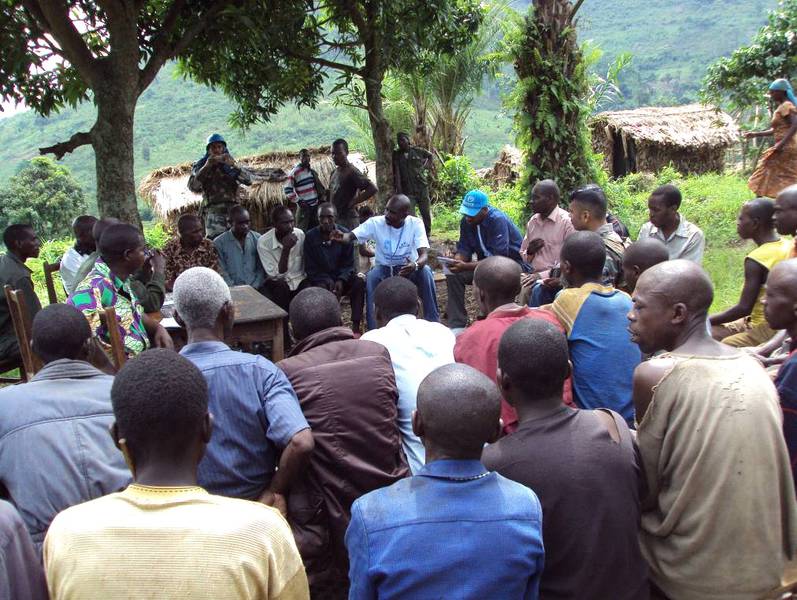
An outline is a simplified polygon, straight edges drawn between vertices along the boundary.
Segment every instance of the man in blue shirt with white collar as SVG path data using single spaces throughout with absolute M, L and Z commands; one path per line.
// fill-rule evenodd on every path
M 199 465 L 197 474 L 199 485 L 213 494 L 263 502 L 287 514 L 286 497 L 292 483 L 299 475 L 312 454 L 314 442 L 309 427 L 290 382 L 281 370 L 262 356 L 234 351 L 223 342 L 234 325 L 234 311 L 229 288 L 218 273 L 205 267 L 193 267 L 179 275 L 174 286 L 174 302 L 177 315 L 186 327 L 188 342 L 179 353 L 197 366 L 207 381 L 209 397 L 209 409 L 214 417 L 213 436 Z
M 465 194 L 459 212 L 463 215 L 460 224 L 460 235 L 454 262 L 447 265 L 450 274 L 446 275 L 448 297 L 447 310 L 449 327 L 456 331 L 467 327 L 467 313 L 465 307 L 465 286 L 473 283 L 473 273 L 479 260 L 492 256 L 505 256 L 517 262 L 525 272 L 529 272 L 531 266 L 523 261 L 520 252 L 523 234 L 505 213 L 494 207 L 490 206 L 487 194 L 479 190 L 471 190 Z M 475 253 L 476 260 L 472 259 Z
M 426 453 L 426 465 L 416 475 L 365 495 L 354 502 L 346 540 L 350 561 L 350 599 L 403 598 L 455 598 L 470 599 L 491 598 L 537 600 L 544 559 L 541 505 L 533 491 L 486 469 L 479 460 L 484 443 L 497 439 L 500 428 L 500 396 L 494 382 L 470 366 L 451 364 L 437 368 L 424 379 L 418 390 L 417 409 L 413 417 L 413 430 L 422 439 Z

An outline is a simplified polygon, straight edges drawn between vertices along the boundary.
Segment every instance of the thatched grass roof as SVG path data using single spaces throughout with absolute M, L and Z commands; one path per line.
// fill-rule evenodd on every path
M 273 152 L 259 155 L 236 158 L 238 163 L 252 174 L 253 184 L 240 187 L 240 200 L 250 211 L 268 215 L 272 206 L 284 201 L 284 183 L 291 169 L 297 164 L 299 159 L 297 152 Z M 153 209 L 161 220 L 169 221 L 186 211 L 198 209 L 202 197 L 188 189 L 187 184 L 191 169 L 192 163 L 188 162 L 179 165 L 163 167 L 152 172 L 143 179 L 139 187 L 139 194 Z M 330 156 L 330 146 L 310 148 L 312 166 L 318 174 L 324 186 L 328 187 L 331 175 L 335 168 Z M 362 155 L 351 152 L 348 159 L 368 177 L 375 179 L 375 164 L 364 162 Z
M 697 104 L 676 107 L 646 107 L 633 110 L 599 113 L 592 118 L 590 125 L 594 134 L 604 133 L 610 140 L 617 132 L 625 138 L 630 137 L 636 141 L 694 149 L 727 147 L 739 140 L 739 130 L 731 116 L 715 108 Z

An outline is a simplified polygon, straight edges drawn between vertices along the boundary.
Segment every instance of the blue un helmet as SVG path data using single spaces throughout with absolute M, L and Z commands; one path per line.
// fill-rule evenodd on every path
M 222 135 L 217 133 L 215 133 L 210 135 L 207 139 L 206 146 L 206 150 L 208 149 L 210 144 L 214 143 L 219 142 L 223 143 L 226 148 L 226 142 Z

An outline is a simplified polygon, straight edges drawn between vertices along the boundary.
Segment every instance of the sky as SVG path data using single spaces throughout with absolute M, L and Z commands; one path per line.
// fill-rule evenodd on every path
M 2 106 L 2 112 L 0 112 L 0 119 L 6 118 L 18 113 L 27 110 L 27 108 L 24 104 L 16 105 L 12 102 L 0 102 L 0 106 Z

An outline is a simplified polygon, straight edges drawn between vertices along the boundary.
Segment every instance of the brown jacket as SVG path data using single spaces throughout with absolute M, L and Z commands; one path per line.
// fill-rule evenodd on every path
M 348 592 L 348 557 L 343 539 L 350 520 L 350 508 L 355 499 L 370 491 L 387 486 L 409 475 L 397 422 L 397 387 L 389 353 L 381 344 L 354 339 L 350 329 L 336 326 L 313 334 L 296 345 L 288 358 L 279 363 L 297 394 L 304 415 L 311 427 L 315 443 L 315 449 L 307 472 L 292 488 L 289 500 L 289 517 L 299 549 L 303 557 L 314 597 L 345 597 Z

